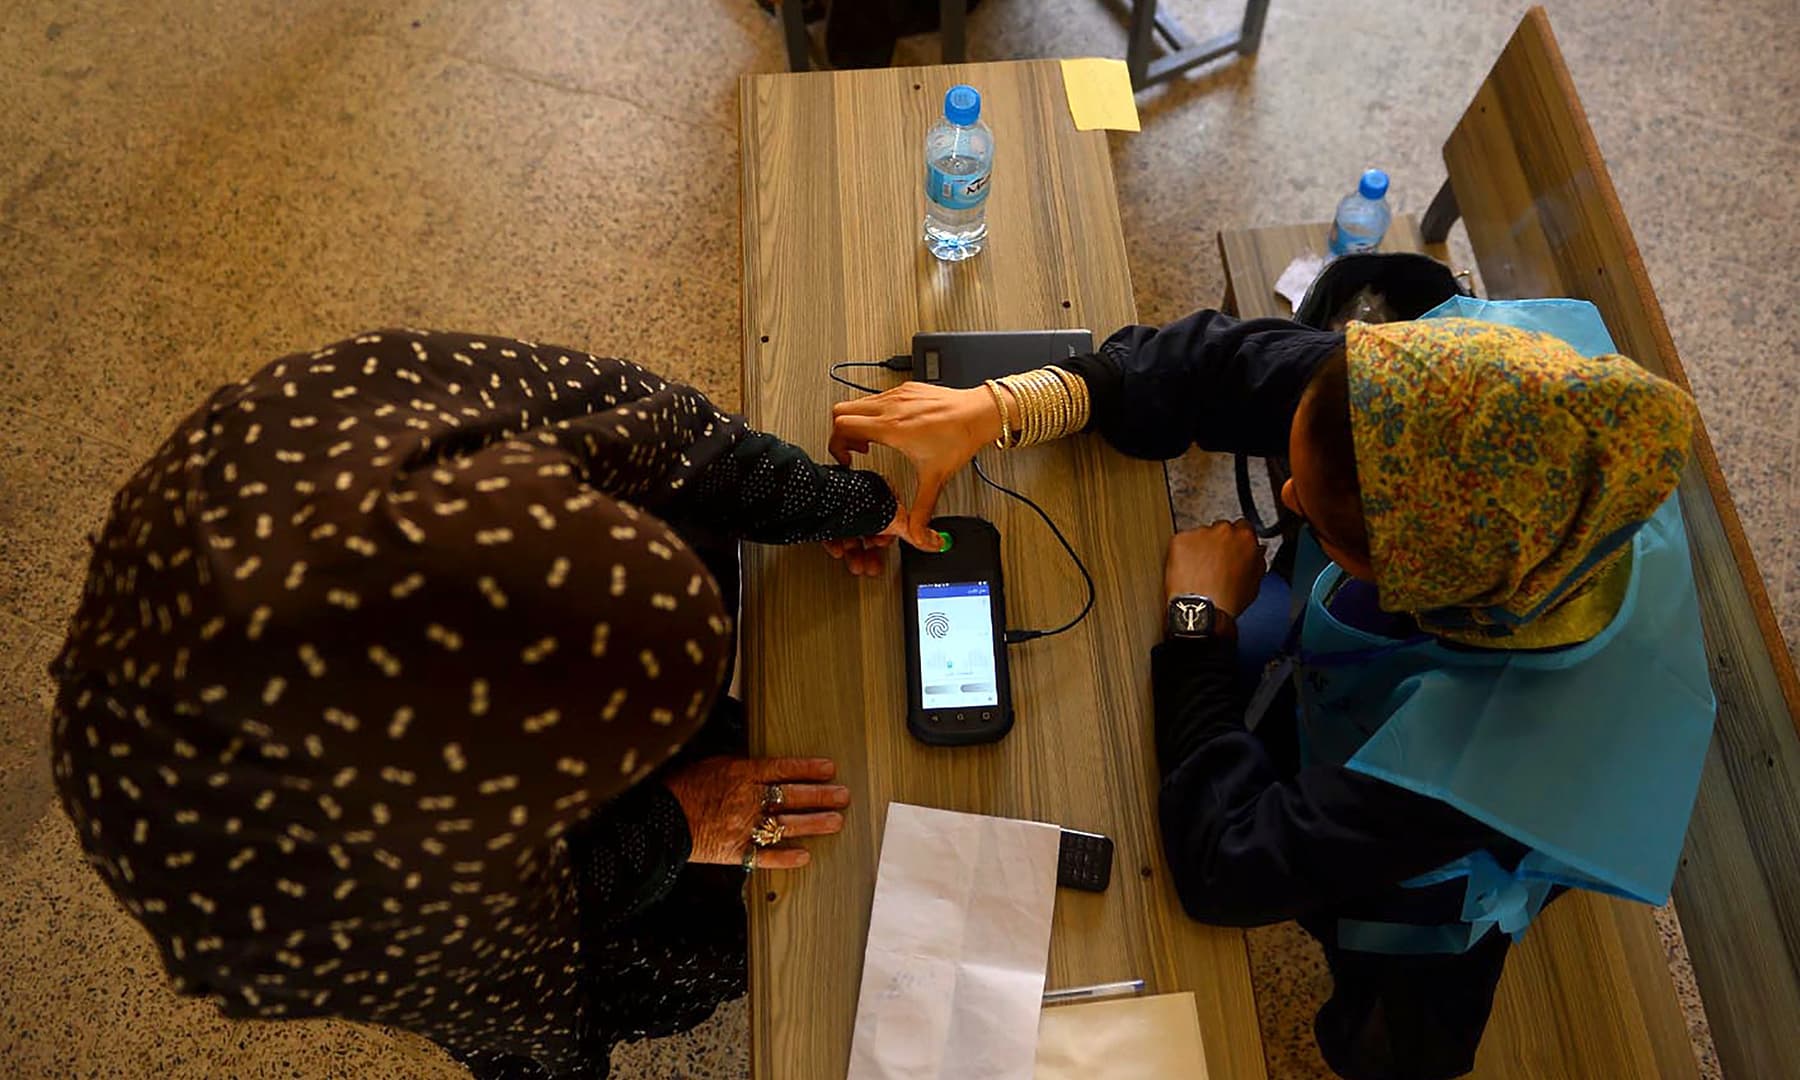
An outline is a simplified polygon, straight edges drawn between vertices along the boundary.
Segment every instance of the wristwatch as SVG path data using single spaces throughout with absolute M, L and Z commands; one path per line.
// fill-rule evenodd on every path
M 1196 594 L 1180 594 L 1169 600 L 1166 628 L 1166 636 L 1173 640 L 1222 638 L 1235 639 L 1237 631 L 1235 620 L 1231 613 L 1219 607 L 1208 597 Z

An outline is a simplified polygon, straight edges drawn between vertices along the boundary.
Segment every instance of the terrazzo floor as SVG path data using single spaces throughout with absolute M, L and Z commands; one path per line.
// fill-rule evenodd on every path
M 375 325 L 405 323 L 511 334 L 632 356 L 736 406 L 738 314 L 736 76 L 783 68 L 779 29 L 748 0 L 393 0 L 10 0 L 0 7 L 0 602 L 0 1074 L 23 1077 L 450 1077 L 460 1072 L 430 1046 L 397 1032 L 330 1022 L 230 1023 L 165 989 L 147 940 L 79 859 L 72 830 L 52 803 L 47 764 L 47 665 L 78 591 L 85 543 L 113 488 L 206 390 L 280 353 Z M 1571 0 L 1547 5 L 1694 385 L 1787 640 L 1800 643 L 1800 324 L 1791 288 L 1800 242 L 1800 113 L 1800 17 L 1791 0 Z M 1213 237 L 1219 227 L 1323 218 L 1365 164 L 1389 169 L 1399 210 L 1421 212 L 1442 175 L 1437 149 L 1526 6 L 1511 0 L 1397 0 L 1381 5 L 1275 0 L 1261 55 L 1143 95 L 1144 133 L 1114 136 L 1115 165 L 1141 318 L 1156 323 L 1218 301 L 1224 286 Z M 975 59 L 1123 53 L 1123 32 L 1096 0 L 990 0 L 971 20 Z M 1324 981 L 1315 952 L 1290 927 L 1253 937 L 1271 1077 L 1322 1076 L 1305 1024 Z M 690 1036 L 620 1048 L 618 1077 L 744 1077 L 741 1001 Z M 1178 509 L 1187 522 L 1231 511 L 1226 463 L 1195 454 L 1174 471 Z M 1236 3 L 1170 2 L 1198 30 L 1229 25 Z M 1710 1071 L 1704 1013 L 1689 1003 L 1697 1053 Z M 1666 911 L 1662 923 L 1680 981 L 1680 928 Z M 902 61 L 931 62 L 936 43 L 906 42 Z

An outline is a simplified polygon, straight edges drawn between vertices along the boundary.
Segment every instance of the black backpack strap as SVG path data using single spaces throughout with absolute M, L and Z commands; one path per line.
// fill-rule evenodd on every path
M 1260 539 L 1269 539 L 1282 535 L 1288 526 L 1286 519 L 1293 516 L 1279 500 L 1279 485 L 1275 484 L 1275 475 L 1278 459 L 1265 459 L 1270 475 L 1270 481 L 1277 498 L 1276 520 L 1265 524 L 1256 501 L 1249 470 L 1249 456 L 1237 453 L 1234 463 L 1236 484 L 1241 513 Z

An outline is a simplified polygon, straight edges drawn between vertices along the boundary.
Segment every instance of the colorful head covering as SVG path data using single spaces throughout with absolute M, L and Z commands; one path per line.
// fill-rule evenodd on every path
M 1466 319 L 1444 318 L 1376 325 L 1352 323 L 1347 331 L 1352 433 L 1377 589 L 1384 610 L 1412 614 L 1431 633 L 1456 640 L 1513 648 L 1549 647 L 1585 640 L 1607 625 L 1629 578 L 1629 539 L 1676 488 L 1696 419 L 1689 394 L 1619 355 L 1587 357 L 1551 335 Z

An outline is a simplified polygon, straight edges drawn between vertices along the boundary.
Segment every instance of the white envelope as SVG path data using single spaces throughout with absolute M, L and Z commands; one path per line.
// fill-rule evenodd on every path
M 889 807 L 866 946 L 848 1080 L 1032 1080 L 1054 902 L 1059 830 L 1057 826 L 892 803 Z
M 1194 994 L 1187 992 L 1142 997 L 1122 998 L 1044 1008 L 1041 1020 L 1035 1080 L 1206 1080 L 1207 1073 Z

